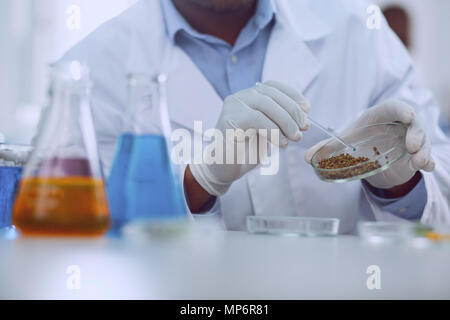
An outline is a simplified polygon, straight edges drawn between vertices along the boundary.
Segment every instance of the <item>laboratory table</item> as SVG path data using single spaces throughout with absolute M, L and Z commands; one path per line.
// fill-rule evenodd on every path
M 386 299 L 406 298 L 450 299 L 450 245 L 419 241 L 415 242 L 371 243 L 354 236 L 343 236 L 320 238 L 283 237 L 271 235 L 254 235 L 241 232 L 230 232 L 199 228 L 194 231 L 168 237 L 143 235 L 120 237 L 105 237 L 96 239 L 54 238 L 28 238 L 0 239 L 0 298 L 5 299 Z M 375 275 L 367 273 L 378 269 L 379 289 L 367 285 L 368 278 Z

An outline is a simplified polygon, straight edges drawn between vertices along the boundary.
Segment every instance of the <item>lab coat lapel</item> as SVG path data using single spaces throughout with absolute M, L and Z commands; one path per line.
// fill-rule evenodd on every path
M 162 72 L 168 74 L 168 82 L 167 86 L 169 111 L 171 120 L 184 127 L 194 129 L 194 121 L 203 121 L 203 131 L 214 127 L 219 116 L 223 102 L 212 86 L 197 67 L 181 48 L 173 44 L 167 36 L 162 14 L 153 14 L 161 11 L 160 2 L 151 0 L 142 2 L 143 7 L 135 19 L 143 21 L 134 25 L 136 29 L 132 36 L 131 52 L 127 66 L 128 74 L 139 73 L 148 73 L 153 74 Z
M 321 66 L 318 60 L 313 54 L 307 45 L 308 41 L 318 40 L 328 32 L 328 28 L 317 19 L 315 19 L 310 15 L 309 10 L 301 1 L 294 1 L 295 5 L 301 5 L 302 17 L 298 17 L 295 20 L 289 16 L 289 9 L 285 1 L 279 1 L 278 4 L 279 13 L 271 37 L 267 51 L 265 65 L 263 73 L 263 81 L 271 80 L 275 80 L 287 83 L 303 93 L 311 82 L 317 77 L 321 70 Z M 296 22 L 298 20 L 303 22 L 303 24 Z
M 203 131 L 215 127 L 220 114 L 223 102 L 213 87 L 197 67 L 181 48 L 174 46 L 173 56 L 171 66 L 169 73 L 168 90 L 168 101 L 171 119 L 181 125 L 190 129 L 194 129 L 194 121 L 202 121 L 203 125 Z

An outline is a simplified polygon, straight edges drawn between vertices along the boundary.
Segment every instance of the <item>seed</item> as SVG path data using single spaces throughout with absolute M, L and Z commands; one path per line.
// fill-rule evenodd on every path
M 339 154 L 341 155 L 321 160 L 318 165 L 318 169 L 342 169 L 344 170 L 328 171 L 320 172 L 321 176 L 326 179 L 333 180 L 350 178 L 356 176 L 361 175 L 370 171 L 375 170 L 381 167 L 378 161 L 373 161 L 369 162 L 370 159 L 366 157 L 354 157 L 348 154 Z
M 375 155 L 380 155 L 380 153 L 377 148 L 378 147 L 373 147 L 373 152 L 374 150 Z

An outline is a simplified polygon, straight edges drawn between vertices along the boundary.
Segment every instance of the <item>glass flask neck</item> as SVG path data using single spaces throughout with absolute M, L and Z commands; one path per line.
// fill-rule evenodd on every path
M 160 135 L 169 138 L 171 133 L 171 129 L 167 101 L 167 75 L 163 74 L 157 74 L 152 76 L 141 74 L 134 74 L 129 76 L 128 83 L 128 109 L 126 117 L 125 132 L 140 135 Z
M 102 177 L 94 128 L 90 106 L 90 95 L 91 83 L 88 69 L 75 61 L 69 64 L 57 65 L 51 71 L 48 107 L 43 111 L 35 141 L 35 149 L 30 160 L 33 165 L 27 166 L 27 174 L 33 175 L 35 174 L 47 176 L 59 176 L 76 175 L 98 177 Z

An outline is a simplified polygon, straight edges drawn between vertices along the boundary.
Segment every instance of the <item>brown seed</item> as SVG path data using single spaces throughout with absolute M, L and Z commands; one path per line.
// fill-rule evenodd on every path
M 380 153 L 378 149 L 376 148 L 378 147 L 373 147 L 373 148 L 375 155 L 380 155 Z
M 356 158 L 348 154 L 341 154 L 337 156 L 321 160 L 318 165 L 318 169 L 344 169 L 342 170 L 330 171 L 326 171 L 320 172 L 323 178 L 332 180 L 349 178 L 363 174 L 381 167 L 377 161 L 373 161 L 369 162 L 370 159 L 366 157 L 360 157 Z

